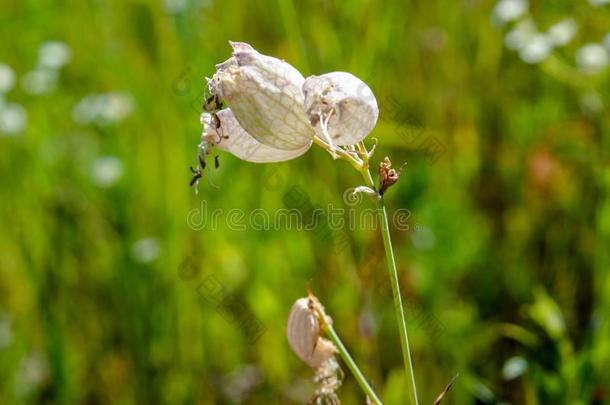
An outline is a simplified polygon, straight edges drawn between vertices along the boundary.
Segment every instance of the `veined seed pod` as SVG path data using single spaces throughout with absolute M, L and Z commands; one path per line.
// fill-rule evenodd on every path
M 305 80 L 298 70 L 282 60 L 261 54 L 248 44 L 239 42 L 229 42 L 233 50 L 233 56 L 223 63 L 217 65 L 217 71 L 209 83 L 210 92 L 229 104 L 237 121 L 243 129 L 260 143 L 282 150 L 301 150 L 310 144 L 315 131 L 308 121 L 303 104 L 302 86 Z
M 326 339 L 321 337 L 321 328 L 316 309 L 316 305 L 321 306 L 315 297 L 311 296 L 306 298 L 300 298 L 294 304 L 290 312 L 287 325 L 287 335 L 290 346 L 298 357 L 314 369 L 318 369 L 338 351 L 333 343 Z
M 309 148 L 311 143 L 307 144 L 303 148 L 294 150 L 284 150 L 275 148 L 259 142 L 244 130 L 237 121 L 231 109 L 226 108 L 221 110 L 216 113 L 216 120 L 212 114 L 206 112 L 201 115 L 201 121 L 203 128 L 202 141 L 207 144 L 216 146 L 221 150 L 227 151 L 243 160 L 257 163 L 278 162 L 292 159 L 305 153 Z
M 356 144 L 367 136 L 375 126 L 379 113 L 379 109 L 373 92 L 363 81 L 348 72 L 332 72 L 317 76 L 311 76 L 306 79 L 303 85 L 304 101 L 305 108 L 311 123 L 315 128 L 318 135 L 330 143 L 342 146 Z

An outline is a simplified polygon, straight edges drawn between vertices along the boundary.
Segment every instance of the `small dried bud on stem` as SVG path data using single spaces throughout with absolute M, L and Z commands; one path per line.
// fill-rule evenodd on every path
M 383 195 L 386 190 L 397 182 L 401 174 L 391 167 L 391 160 L 386 156 L 379 166 L 379 194 Z
M 310 291 L 308 297 L 298 299 L 293 305 L 289 315 L 287 327 L 287 335 L 289 343 L 295 354 L 315 371 L 314 381 L 317 387 L 311 402 L 338 405 L 340 402 L 336 393 L 342 382 L 344 376 L 334 355 L 338 352 L 337 347 L 330 341 L 321 336 L 326 328 L 332 324 L 332 319 L 325 314 L 323 306 Z

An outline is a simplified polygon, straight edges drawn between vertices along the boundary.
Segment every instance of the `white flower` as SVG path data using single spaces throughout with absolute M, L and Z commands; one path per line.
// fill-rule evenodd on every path
M 573 18 L 568 18 L 557 23 L 550 27 L 548 31 L 548 35 L 549 39 L 553 45 L 557 46 L 561 46 L 565 45 L 571 41 L 575 35 L 578 28 L 576 22 Z
M 235 155 L 241 159 L 253 162 L 271 162 L 288 160 L 304 154 L 310 147 L 315 137 L 323 138 L 330 147 L 352 145 L 362 140 L 374 128 L 378 114 L 378 108 L 374 95 L 368 86 L 348 72 L 334 72 L 319 76 L 312 76 L 305 80 L 299 71 L 284 61 L 261 54 L 246 43 L 230 42 L 233 49 L 233 56 L 217 67 L 217 71 L 207 83 L 212 97 L 227 103 L 229 107 L 214 114 L 202 114 L 201 121 L 203 126 L 202 147 L 206 153 L 209 146 L 216 146 Z
M 23 88 L 27 93 L 36 95 L 48 93 L 54 90 L 57 85 L 58 74 L 56 70 L 43 67 L 42 68 L 38 68 L 27 73 L 21 78 L 21 84 Z
M 123 164 L 119 159 L 113 156 L 104 156 L 94 161 L 91 172 L 91 179 L 98 187 L 105 188 L 111 187 L 119 181 L 123 173 Z
M 553 49 L 552 43 L 550 41 L 547 35 L 541 34 L 537 34 L 530 38 L 528 42 L 524 46 L 520 48 L 519 53 L 520 56 L 523 61 L 530 64 L 538 63 L 543 61 L 549 56 Z
M 496 5 L 493 11 L 493 16 L 495 20 L 501 23 L 505 23 L 516 20 L 523 16 L 527 12 L 528 8 L 528 4 L 527 0 L 500 0 Z
M 178 14 L 182 12 L 187 9 L 188 5 L 188 1 L 186 0 L 163 0 L 164 9 L 169 13 L 172 14 Z
M 577 64 L 582 71 L 586 73 L 596 73 L 607 67 L 610 62 L 610 57 L 607 51 L 602 45 L 594 43 L 590 43 L 583 46 L 577 51 L 576 56 Z
M 502 370 L 502 375 L 505 380 L 512 380 L 519 377 L 524 374 L 527 370 L 528 364 L 527 360 L 520 356 L 516 356 L 508 359 L 504 364 Z
M 519 50 L 525 46 L 531 39 L 533 37 L 538 34 L 537 28 L 534 22 L 530 19 L 526 19 L 526 20 L 519 22 L 513 29 L 506 33 L 504 40 L 506 47 L 513 50 Z
M 14 380 L 14 388 L 16 396 L 20 398 L 25 398 L 26 396 L 47 383 L 50 377 L 50 368 L 48 360 L 43 353 L 36 351 L 22 358 L 15 373 Z
M 38 52 L 38 60 L 41 67 L 56 69 L 60 68 L 69 62 L 71 58 L 71 49 L 66 43 L 59 41 L 49 41 L 42 44 Z
M 94 94 L 87 96 L 77 103 L 72 112 L 73 119 L 78 123 L 85 124 L 94 122 L 101 125 L 105 125 L 118 122 L 126 118 L 133 112 L 135 104 L 133 97 L 129 92 L 113 92 L 98 94 Z
M 610 0 L 589 0 L 589 3 L 594 6 L 597 7 L 599 7 L 605 5 L 610 4 Z
M 155 261 L 159 257 L 160 251 L 160 245 L 158 239 L 153 237 L 147 237 L 137 241 L 132 245 L 131 252 L 135 260 L 141 263 L 149 263 Z
M 105 104 L 101 119 L 105 123 L 118 122 L 128 117 L 133 112 L 135 105 L 134 97 L 129 92 L 110 92 L 103 95 L 103 99 Z
M 27 115 L 25 109 L 21 105 L 14 103 L 6 103 L 0 110 L 0 132 L 9 135 L 15 135 L 23 131 L 27 122 Z
M 6 93 L 12 89 L 14 85 L 15 81 L 15 74 L 12 68 L 8 65 L 0 63 L 0 94 Z

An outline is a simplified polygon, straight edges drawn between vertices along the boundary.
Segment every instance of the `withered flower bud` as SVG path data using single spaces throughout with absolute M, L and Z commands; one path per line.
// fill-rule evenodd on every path
M 391 167 L 391 161 L 386 156 L 379 166 L 379 194 L 383 195 L 386 190 L 391 186 L 397 182 L 399 178 L 399 174 L 396 170 Z
M 322 333 L 320 316 L 326 317 L 322 322 L 328 323 L 333 322 L 327 315 L 323 314 L 323 308 L 315 296 L 311 295 L 308 297 L 299 299 L 294 303 L 289 316 L 287 324 L 287 335 L 290 346 L 298 357 L 315 370 L 321 367 L 338 351 L 333 343 L 326 339 L 320 336 Z

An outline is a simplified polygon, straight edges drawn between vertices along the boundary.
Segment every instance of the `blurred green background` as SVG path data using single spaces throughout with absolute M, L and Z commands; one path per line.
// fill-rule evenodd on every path
M 231 209 L 276 211 L 293 205 L 346 208 L 346 215 L 373 207 L 367 200 L 353 207 L 343 201 L 344 190 L 362 183 L 355 170 L 316 147 L 295 161 L 272 165 L 252 165 L 220 152 L 220 167 L 202 179 L 198 195 L 188 186 L 201 132 L 199 121 L 204 81 L 231 54 L 227 40 L 247 41 L 262 52 L 289 61 L 306 76 L 336 70 L 350 71 L 372 86 L 382 113 L 373 135 L 380 141 L 373 163 L 389 154 L 396 165 L 407 162 L 399 183 L 386 194 L 390 213 L 408 209 L 407 221 L 392 230 L 410 325 L 410 332 L 421 403 L 430 404 L 454 374 L 460 375 L 444 404 L 610 404 L 610 137 L 608 48 L 610 44 L 610 7 L 603 1 L 532 1 L 525 13 L 516 1 L 499 5 L 483 0 L 401 1 L 180 0 L 48 2 L 3 0 L 0 9 L 0 404 L 124 404 L 305 403 L 313 392 L 312 373 L 290 350 L 285 337 L 285 322 L 293 301 L 305 295 L 308 282 L 334 320 L 335 327 L 377 392 L 390 404 L 407 403 L 399 344 L 379 230 L 347 228 L 332 232 L 228 226 L 226 218 Z M 533 22 L 541 33 L 570 16 L 577 29 L 566 45 L 548 49 L 548 38 L 529 35 L 514 45 L 516 20 Z M 345 366 L 346 378 L 339 394 L 345 404 L 364 403 L 364 398 Z M 209 215 L 222 208 L 218 223 L 194 221 L 193 214 Z

